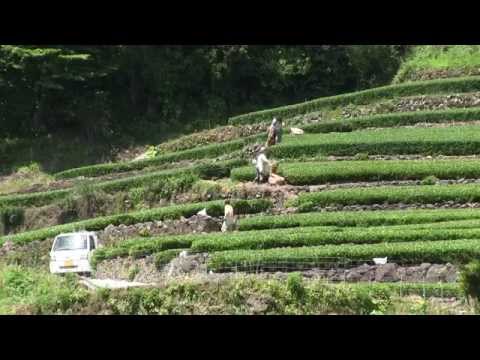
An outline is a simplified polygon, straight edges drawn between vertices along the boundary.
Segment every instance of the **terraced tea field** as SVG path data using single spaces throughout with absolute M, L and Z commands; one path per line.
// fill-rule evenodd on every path
M 373 264 L 373 258 L 387 258 L 387 264 L 419 266 L 426 263 L 459 267 L 480 256 L 480 169 L 480 160 L 470 157 L 480 153 L 480 106 L 447 106 L 438 110 L 385 111 L 377 114 L 311 120 L 312 114 L 318 112 L 342 113 L 345 108 L 366 107 L 383 102 L 417 97 L 454 96 L 460 99 L 480 90 L 480 76 L 401 83 L 233 117 L 229 122 L 231 126 L 264 125 L 275 116 L 283 116 L 286 133 L 281 144 L 268 148 L 268 157 L 279 163 L 278 173 L 285 177 L 287 186 L 252 185 L 255 174 L 251 161 L 250 146 L 266 141 L 264 132 L 219 143 L 195 145 L 193 141 L 178 151 L 170 151 L 146 160 L 95 165 L 63 171 L 54 175 L 52 182 L 72 181 L 62 188 L 0 196 L 1 246 L 14 246 L 12 250 L 0 254 L 7 261 L 20 262 L 27 257 L 39 257 L 33 244 L 48 244 L 60 233 L 84 229 L 101 232 L 106 240 L 115 230 L 122 236 L 94 252 L 92 261 L 99 274 L 114 273 L 123 280 L 127 276 L 118 269 L 137 267 L 130 280 L 146 277 L 143 267 L 153 262 L 157 276 L 168 276 L 174 267 L 186 259 L 195 259 L 195 266 L 181 269 L 182 274 L 202 273 L 213 278 L 221 274 L 245 272 L 259 275 L 318 269 L 353 268 L 355 264 Z M 37 210 L 54 207 L 63 214 L 69 212 L 84 184 L 89 186 L 85 199 L 98 193 L 117 198 L 119 205 L 99 215 L 58 219 L 52 226 L 23 226 Z M 224 200 L 231 199 L 238 219 L 238 230 L 222 234 L 219 224 L 214 230 L 186 233 L 180 230 L 181 224 L 202 210 L 221 224 Z M 303 135 L 294 135 L 288 131 L 292 124 L 305 130 Z M 419 283 L 434 289 L 438 284 L 420 276 Z M 370 160 L 371 155 L 392 156 L 394 160 Z M 45 269 L 48 260 L 42 259 L 36 265 Z M 132 209 L 123 208 L 124 202 L 135 202 Z M 201 215 L 190 221 L 203 222 Z M 400 155 L 407 155 L 405 160 L 395 159 Z M 341 160 L 343 155 L 357 160 Z M 423 127 L 411 126 L 418 124 L 433 125 Z M 421 156 L 418 161 L 407 156 Z M 11 214 L 18 214 L 14 224 Z

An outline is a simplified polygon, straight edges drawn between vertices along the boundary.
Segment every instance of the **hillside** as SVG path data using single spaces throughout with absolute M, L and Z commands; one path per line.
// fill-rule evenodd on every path
M 0 313 L 210 314 L 332 314 L 473 313 L 473 307 L 465 303 L 458 276 L 463 266 L 480 257 L 480 77 L 477 47 L 418 47 L 406 58 L 392 84 L 229 117 L 228 124 L 167 141 L 150 148 L 140 159 L 83 166 L 48 174 L 33 166 L 0 180 Z M 49 249 L 56 234 L 77 230 L 95 230 L 104 246 L 93 253 L 94 278 L 130 280 L 154 285 L 147 288 L 90 292 L 81 287 L 76 276 L 60 278 L 48 274 Z M 285 185 L 254 184 L 255 170 L 251 164 L 253 145 L 266 142 L 266 129 L 274 116 L 283 118 L 285 134 L 281 143 L 268 148 L 267 157 L 279 163 L 278 173 L 287 179 Z M 230 199 L 239 218 L 238 229 L 232 233 L 221 233 L 225 199 Z M 388 264 L 376 265 L 372 259 L 388 257 Z M 290 133 L 291 126 L 305 130 L 301 136 Z M 210 219 L 196 214 L 205 208 Z

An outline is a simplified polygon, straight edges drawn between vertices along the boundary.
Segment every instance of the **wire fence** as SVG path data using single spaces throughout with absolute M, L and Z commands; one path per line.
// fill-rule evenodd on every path
M 346 259 L 334 258 L 323 258 L 313 261 L 304 261 L 300 260 L 296 261 L 267 261 L 260 259 L 252 261 L 239 262 L 232 265 L 218 267 L 214 270 L 219 273 L 232 272 L 260 273 L 277 272 L 290 272 L 314 269 L 336 269 L 347 266 Z
M 251 261 L 240 262 L 227 266 L 216 267 L 214 273 L 235 273 L 264 274 L 303 272 L 305 275 L 322 278 L 326 281 L 335 283 L 342 282 L 376 282 L 423 283 L 425 284 L 455 282 L 455 277 L 450 276 L 448 281 L 446 277 L 441 279 L 442 276 L 437 276 L 438 279 L 432 281 L 432 277 L 427 276 L 428 270 L 432 264 L 426 264 L 423 266 L 414 260 L 408 261 L 389 258 L 387 264 L 393 264 L 397 265 L 392 273 L 383 274 L 379 279 L 377 276 L 377 269 L 382 266 L 375 263 L 373 259 L 351 259 L 340 257 L 335 258 L 322 258 L 306 261 L 299 260 L 293 261 L 266 261 L 262 259 Z
M 375 265 L 373 259 L 366 259 L 362 260 L 358 259 L 352 260 L 352 259 L 336 257 L 329 258 L 321 258 L 313 260 L 277 261 L 266 261 L 260 258 L 258 260 L 239 262 L 232 265 L 218 267 L 214 270 L 219 273 L 228 272 L 244 272 L 251 273 L 286 272 L 303 271 L 315 269 L 316 270 L 334 270 L 354 268 L 363 265 Z

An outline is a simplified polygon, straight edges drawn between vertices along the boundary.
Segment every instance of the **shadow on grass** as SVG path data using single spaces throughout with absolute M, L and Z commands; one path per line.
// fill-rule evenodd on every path
M 106 138 L 88 139 L 74 131 L 62 131 L 51 135 L 33 138 L 0 140 L 0 176 L 7 175 L 13 172 L 20 167 L 27 166 L 32 163 L 37 163 L 45 173 L 51 174 L 72 168 L 114 161 L 118 153 L 134 146 L 142 146 L 158 144 L 176 135 L 175 131 L 166 131 L 153 128 L 149 131 L 142 130 L 148 136 L 139 136 L 133 132 L 124 133 L 120 136 L 113 136 Z

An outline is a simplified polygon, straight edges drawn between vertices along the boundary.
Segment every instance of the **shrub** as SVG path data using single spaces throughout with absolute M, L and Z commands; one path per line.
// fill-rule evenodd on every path
M 383 283 L 374 282 L 370 283 L 359 283 L 349 284 L 350 287 L 359 288 L 363 288 L 374 296 L 378 291 L 385 292 L 401 296 L 420 295 L 423 297 L 450 297 L 461 298 L 463 294 L 458 283 L 408 283 L 404 282 L 390 283 Z M 338 286 L 340 285 L 333 285 Z
M 466 297 L 474 300 L 477 311 L 480 311 L 480 260 L 476 259 L 462 268 L 460 274 L 460 280 L 459 278 L 461 288 Z
M 477 121 L 480 117 L 480 108 L 473 108 L 471 109 L 452 109 L 437 111 L 419 111 L 381 114 L 354 118 L 353 119 L 328 121 L 304 126 L 303 130 L 308 133 L 349 132 L 362 129 L 374 127 L 379 128 L 383 128 L 412 125 L 419 123 L 433 123 L 460 122 Z
M 305 134 L 300 137 L 286 136 L 282 143 L 268 149 L 269 155 L 278 158 L 295 158 L 305 156 L 314 156 L 319 152 L 329 155 L 344 156 L 352 156 L 361 152 L 367 152 L 371 155 L 377 154 L 390 155 L 404 154 L 459 155 L 477 154 L 480 150 L 480 126 L 461 126 L 459 127 L 437 128 L 423 128 L 407 129 L 403 128 L 393 129 L 367 130 L 350 133 L 320 134 Z
M 3 301 L 12 312 L 16 312 L 21 308 L 32 314 L 46 314 L 71 313 L 74 306 L 84 306 L 88 299 L 88 291 L 78 286 L 75 275 L 69 274 L 64 277 L 60 277 L 29 268 L 16 266 L 7 266 L 0 269 L 0 290 L 3 294 Z
M 284 177 L 289 184 L 296 185 L 312 185 L 336 182 L 412 180 L 418 180 L 430 176 L 421 183 L 425 185 L 434 185 L 439 179 L 480 178 L 480 161 L 439 160 L 429 161 L 406 160 L 368 161 L 338 161 L 283 163 L 280 168 L 278 173 Z M 252 181 L 255 175 L 253 167 L 240 167 L 232 170 L 231 174 L 232 180 L 243 181 Z
M 255 177 L 255 169 L 250 166 L 245 166 L 247 167 L 242 167 L 234 169 L 231 172 L 231 179 L 235 181 L 245 181 L 243 182 L 249 181 L 253 181 Z
M 160 269 L 165 265 L 178 256 L 181 252 L 185 250 L 186 249 L 168 249 L 170 250 L 165 250 L 154 254 L 154 258 L 155 264 L 158 269 Z
M 200 180 L 195 183 L 192 188 L 192 192 L 196 194 L 201 199 L 212 199 L 218 196 L 218 194 L 221 194 L 222 190 L 222 189 L 221 185 L 214 181 L 202 180 Z
M 287 282 L 287 288 L 290 293 L 296 300 L 301 302 L 305 300 L 306 292 L 303 282 L 303 279 L 300 273 L 292 273 L 288 275 Z
M 480 230 L 478 222 L 469 225 L 474 228 L 453 227 L 433 225 L 418 229 L 413 226 L 393 227 L 380 227 L 333 229 L 329 227 L 314 227 L 241 232 L 237 234 L 221 235 L 198 235 L 193 242 L 191 247 L 192 251 L 201 252 L 206 252 L 242 249 L 265 249 L 285 247 L 296 247 L 341 244 L 369 244 L 387 242 L 402 242 L 433 241 L 463 239 L 480 239 Z
M 425 178 L 421 181 L 422 186 L 423 185 L 434 185 L 440 180 L 435 176 L 429 176 Z
M 118 245 L 97 249 L 93 254 L 91 262 L 93 267 L 96 267 L 99 262 L 110 259 L 130 256 L 136 258 L 140 258 L 157 253 L 162 253 L 167 250 L 180 250 L 190 247 L 194 238 L 194 235 L 187 235 L 183 236 L 178 236 L 143 238 L 130 239 Z M 173 256 L 173 252 L 170 253 L 159 255 L 159 261 L 163 261 L 170 256 Z
M 351 285 L 329 285 L 317 280 L 304 284 L 304 297 L 300 299 L 295 298 L 284 280 L 273 279 L 269 280 L 247 277 L 236 277 L 217 283 L 202 283 L 186 280 L 172 283 L 160 288 L 142 288 L 109 292 L 100 300 L 101 308 L 114 314 L 244 314 L 368 314 L 377 309 L 385 296 L 379 297 L 380 291 L 368 291 L 364 288 Z M 251 299 L 256 300 L 253 305 Z
M 190 173 L 184 173 L 186 174 L 181 174 L 175 177 L 168 177 L 168 178 L 155 181 L 146 185 L 143 190 L 143 196 L 142 200 L 145 201 L 151 205 L 157 203 L 161 199 L 170 199 L 177 194 L 187 191 L 199 180 L 198 176 Z
M 54 190 L 52 191 L 35 193 L 27 194 L 16 195 L 0 196 L 0 207 L 13 206 L 25 206 L 25 207 L 37 205 L 42 205 L 50 203 L 54 201 L 62 199 L 68 196 L 71 192 L 71 190 Z
M 333 226 L 337 227 L 358 226 L 402 225 L 431 223 L 432 225 L 441 222 L 464 220 L 476 220 L 480 219 L 480 210 L 472 209 L 446 209 L 426 210 L 417 209 L 413 210 L 387 210 L 379 212 L 377 211 L 346 211 L 305 213 L 282 215 L 273 215 L 253 216 L 241 219 L 238 223 L 240 231 L 256 230 L 280 228 L 304 227 L 319 226 Z
M 25 177 L 34 176 L 40 176 L 42 175 L 42 171 L 41 167 L 38 163 L 34 162 L 33 162 L 28 165 L 19 167 L 17 170 L 17 173 Z
M 354 156 L 354 160 L 359 161 L 367 161 L 369 158 L 369 154 L 365 153 L 359 153 Z
M 3 228 L 5 233 L 6 233 L 11 229 L 16 227 L 22 225 L 25 219 L 24 209 L 16 207 L 7 207 L 3 208 L 0 208 L 0 224 Z
M 387 203 L 392 204 L 396 203 L 413 204 L 426 204 L 441 203 L 449 201 L 460 203 L 476 202 L 480 201 L 480 187 L 474 183 L 462 185 L 404 186 L 384 186 L 372 188 L 363 188 L 341 189 L 311 193 L 301 193 L 298 198 L 290 201 L 286 206 L 300 206 L 303 204 L 314 204 L 314 206 L 341 205 L 357 205 L 382 204 Z
M 239 159 L 237 160 L 231 160 L 223 162 L 214 163 L 207 163 L 198 165 L 195 169 L 199 176 L 203 179 L 212 179 L 228 177 L 230 176 L 230 171 L 234 168 L 245 165 L 247 160 Z
M 82 183 L 75 188 L 73 188 L 71 196 L 72 196 L 75 210 L 74 213 L 81 218 L 87 218 L 94 217 L 97 211 L 97 209 L 101 208 L 103 204 L 105 204 L 107 195 L 104 191 L 94 186 L 92 183 L 86 182 Z M 68 207 L 69 205 L 68 197 L 61 202 L 66 202 Z M 71 209 L 69 206 L 67 209 Z

